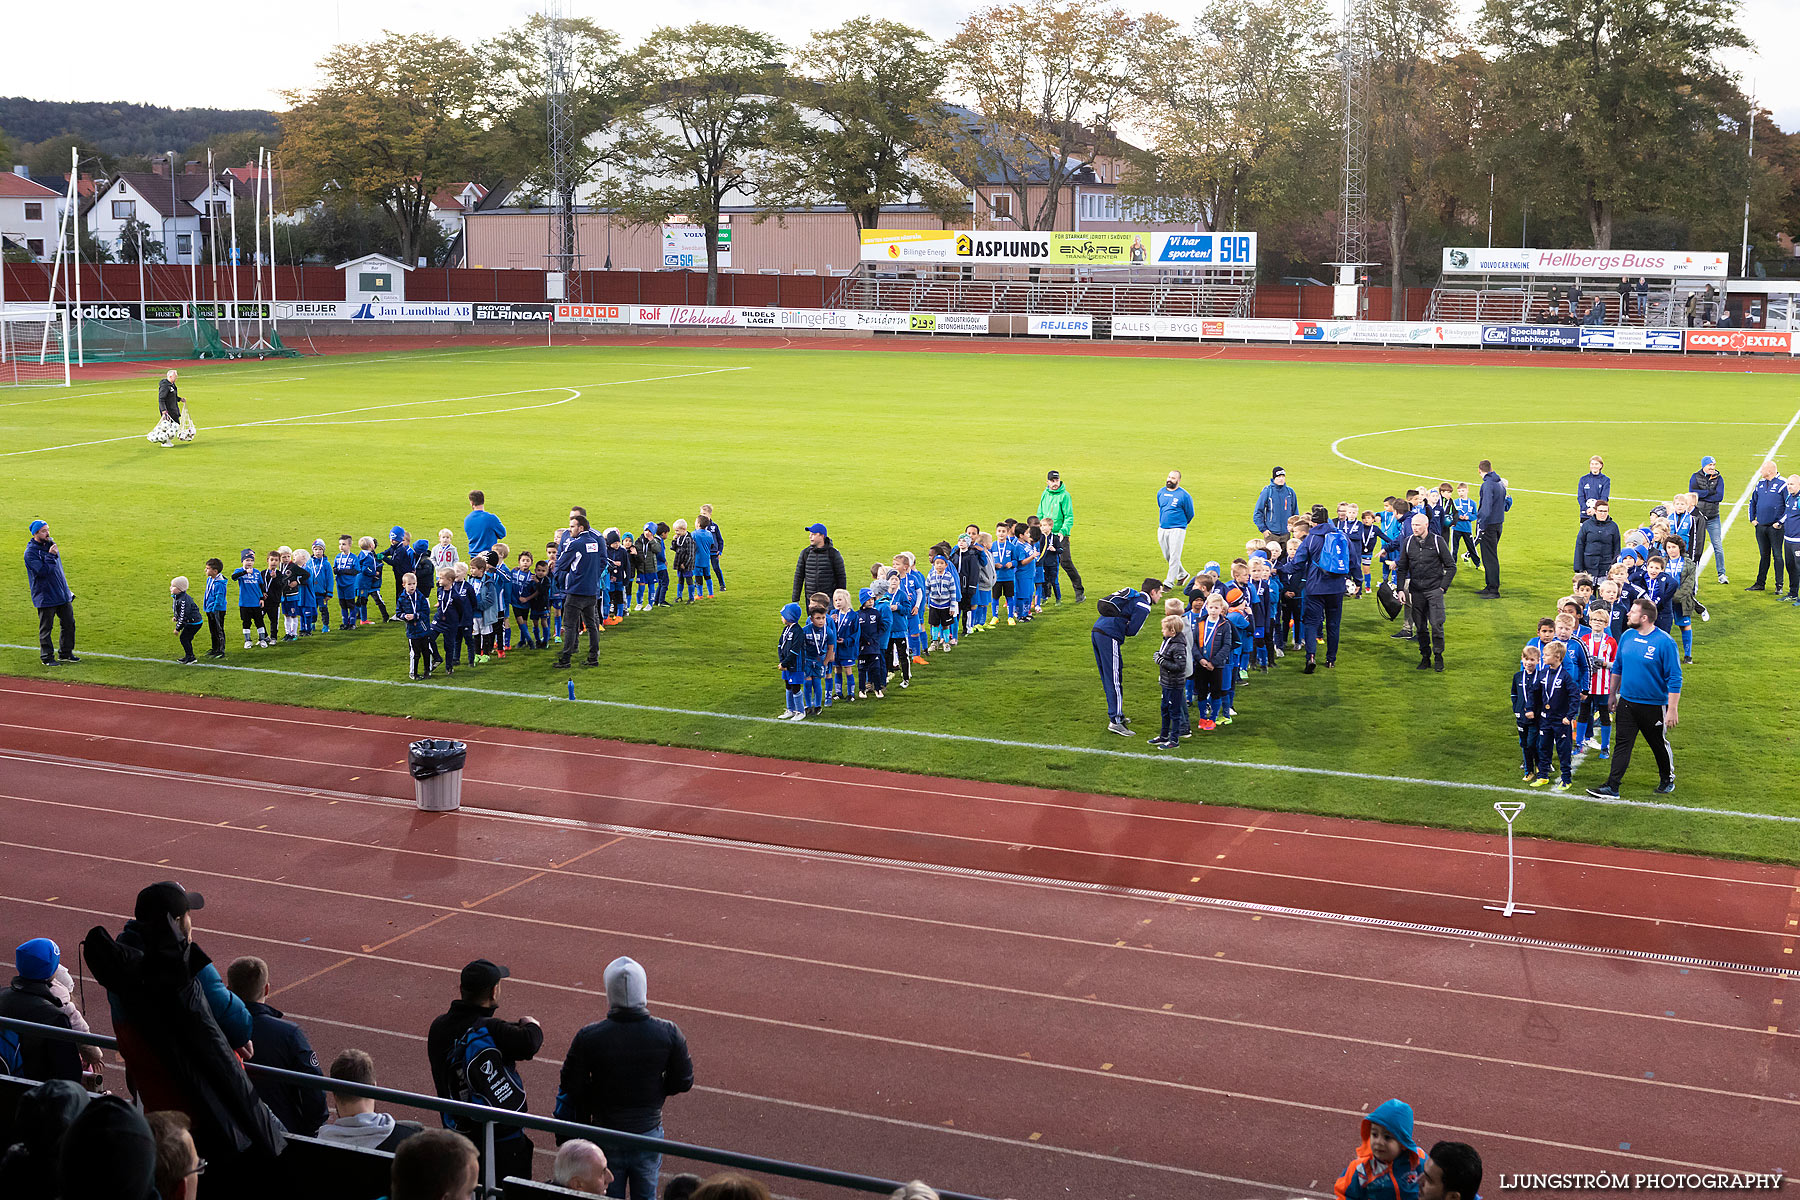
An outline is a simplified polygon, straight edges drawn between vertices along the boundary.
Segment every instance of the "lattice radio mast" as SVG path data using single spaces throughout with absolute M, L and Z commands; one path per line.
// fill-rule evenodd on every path
M 1368 116 L 1371 60 L 1367 0 L 1343 0 L 1343 27 L 1340 53 L 1343 138 L 1339 217 L 1338 283 L 1341 288 L 1355 285 L 1359 269 L 1369 265 L 1367 220 Z M 1338 311 L 1339 316 L 1353 316 L 1361 313 Z
M 564 290 L 561 299 L 580 300 L 580 265 L 575 206 L 578 181 L 575 165 L 574 131 L 570 110 L 571 71 L 566 9 L 563 0 L 544 0 L 547 77 L 546 109 L 550 184 L 549 270 L 561 274 Z

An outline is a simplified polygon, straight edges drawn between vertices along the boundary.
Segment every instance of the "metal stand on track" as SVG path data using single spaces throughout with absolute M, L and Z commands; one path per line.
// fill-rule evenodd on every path
M 1493 807 L 1504 818 L 1507 829 L 1507 850 L 1508 882 L 1506 902 L 1504 906 L 1486 905 L 1487 910 L 1500 912 L 1503 916 L 1509 918 L 1515 915 L 1531 915 L 1536 911 L 1516 907 L 1514 900 L 1514 865 L 1513 822 L 1526 806 L 1523 802 L 1496 802 Z

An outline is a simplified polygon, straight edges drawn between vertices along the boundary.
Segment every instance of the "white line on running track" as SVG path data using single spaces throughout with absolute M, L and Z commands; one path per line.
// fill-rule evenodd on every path
M 552 385 L 544 387 L 431 400 L 419 400 L 314 414 L 306 414 L 206 427 L 205 432 L 233 429 L 273 427 L 315 427 L 433 420 L 488 416 L 560 406 L 578 399 L 582 394 L 577 387 Z M 345 421 L 333 421 L 316 419 L 353 413 L 554 392 L 572 393 L 563 399 L 535 405 L 523 405 L 494 410 Z M 669 375 L 622 380 L 584 383 L 579 387 L 598 388 L 665 381 L 720 373 L 752 370 L 748 366 L 712 368 Z M 22 456 L 83 447 L 141 440 L 144 435 L 136 434 L 33 449 L 0 453 L 0 457 Z
M 1727 516 L 1722 526 L 1720 537 L 1721 546 L 1732 526 L 1747 502 L 1758 480 L 1757 474 L 1763 463 L 1775 460 L 1786 438 L 1800 421 L 1800 410 L 1797 410 L 1775 442 L 1757 465 L 1738 500 Z M 1708 559 L 1713 558 L 1716 553 L 1708 539 Z M 1697 571 L 1705 561 L 1697 559 L 1695 565 Z
M 1178 765 L 1235 769 L 1532 797 L 1539 801 L 1558 799 L 1593 805 L 1676 812 L 1703 817 L 1725 817 L 1800 825 L 1800 816 L 1681 805 L 1665 802 L 1579 796 L 1572 792 L 1549 798 L 1542 792 L 1507 785 L 1399 776 L 1285 764 L 1166 756 L 1093 747 L 1071 746 L 894 727 L 819 723 L 793 724 L 778 718 L 586 698 L 568 699 L 560 695 L 440 684 L 421 689 L 411 682 L 203 662 L 192 665 L 199 668 L 320 681 L 514 698 L 643 712 L 812 729 L 891 735 L 940 741 Z M 84 656 L 127 662 L 167 666 L 172 660 L 83 650 Z M 0 642 L 0 649 L 37 652 L 38 647 Z
M 1420 472 L 1387 468 L 1349 456 L 1340 449 L 1343 443 L 1359 439 L 1430 430 L 1511 425 L 1566 425 L 1615 426 L 1619 423 L 1597 420 L 1538 420 L 1462 422 L 1398 428 L 1346 435 L 1333 442 L 1330 448 L 1333 454 L 1343 460 L 1368 469 L 1416 480 L 1455 478 L 1457 473 Z M 1730 426 L 1774 427 L 1776 422 L 1711 422 L 1668 420 L 1631 421 L 1633 425 Z M 1507 491 L 1573 498 L 1575 493 L 1509 486 Z M 1618 496 L 1619 500 L 1637 503 L 1662 503 L 1665 499 Z

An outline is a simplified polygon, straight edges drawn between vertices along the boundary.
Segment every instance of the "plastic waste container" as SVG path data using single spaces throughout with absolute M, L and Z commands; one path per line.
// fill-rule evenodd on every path
M 453 811 L 459 808 L 462 778 L 467 756 L 467 745 L 459 741 L 443 739 L 424 739 L 411 743 L 409 751 L 409 770 L 415 781 L 415 791 L 418 808 L 425 811 Z

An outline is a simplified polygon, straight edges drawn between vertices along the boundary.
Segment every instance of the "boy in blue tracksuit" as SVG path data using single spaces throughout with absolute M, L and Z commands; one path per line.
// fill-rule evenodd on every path
M 691 533 L 695 546 L 695 557 L 691 595 L 697 597 L 704 586 L 707 597 L 714 595 L 712 565 L 717 543 L 710 529 L 697 524 Z
M 1028 621 L 1032 619 L 1037 603 L 1041 581 L 1042 567 L 1039 545 L 1020 535 L 1020 527 L 1015 522 L 1013 526 L 1015 547 L 1015 583 L 1016 613 L 1020 620 Z
M 801 667 L 801 635 L 800 624 L 803 614 L 799 603 L 789 603 L 780 610 L 783 627 L 777 643 L 778 666 L 786 695 L 784 712 L 776 719 L 802 721 L 807 715 L 800 698 L 804 679 Z
M 657 560 L 657 586 L 653 606 L 670 606 L 667 597 L 670 579 L 668 563 L 668 537 L 671 529 L 667 523 L 657 521 L 655 525 Z
M 1250 564 L 1251 583 L 1250 588 L 1254 660 L 1258 671 L 1266 672 L 1269 668 L 1271 635 L 1273 623 L 1273 603 L 1277 596 L 1277 590 L 1268 559 L 1258 555 Z
M 439 572 L 437 581 L 438 585 L 435 601 L 435 619 L 432 629 L 434 636 L 441 640 L 442 650 L 439 660 L 443 662 L 446 674 L 452 674 L 459 661 L 459 649 L 462 628 L 468 623 L 465 599 L 459 594 L 459 583 L 454 569 L 446 567 Z
M 859 608 L 856 614 L 858 655 L 856 688 L 859 697 L 883 698 L 886 683 L 885 636 L 885 619 L 876 606 L 875 593 L 882 587 L 878 582 L 870 588 L 861 589 L 859 596 Z
M 1553 790 L 1560 792 L 1570 791 L 1574 725 L 1578 709 L 1578 691 L 1571 684 L 1563 668 L 1567 647 L 1563 642 L 1553 641 L 1543 647 L 1544 669 L 1539 673 L 1537 690 L 1534 698 L 1538 732 L 1537 777 L 1529 782 L 1531 787 L 1543 786 L 1550 781 L 1553 751 L 1560 767 L 1560 780 Z
M 430 677 L 431 671 L 439 657 L 436 650 L 430 602 L 425 593 L 418 589 L 416 574 L 409 571 L 402 574 L 402 591 L 396 598 L 395 616 L 402 624 L 408 644 L 408 658 L 409 678 L 413 680 Z
M 1520 747 L 1523 775 L 1527 783 L 1536 777 L 1537 755 L 1536 695 L 1541 661 L 1538 646 L 1528 643 L 1523 650 L 1519 669 L 1514 674 L 1511 687 L 1511 697 L 1516 729 Z
M 241 556 L 240 566 L 230 577 L 238 584 L 238 608 L 243 630 L 245 650 L 255 647 L 266 647 L 270 642 L 264 627 L 264 600 L 262 574 L 256 566 L 254 550 L 246 547 Z M 251 635 L 253 626 L 255 630 L 254 643 Z
M 615 530 L 609 530 L 607 536 L 608 571 L 606 604 L 603 608 L 603 624 L 614 625 L 620 623 L 628 610 L 627 603 L 634 568 L 632 564 L 635 547 L 629 534 L 621 534 Z
M 1656 606 L 1655 626 L 1667 634 L 1672 634 L 1674 615 L 1671 599 L 1678 581 L 1665 572 L 1666 560 L 1660 555 L 1653 555 L 1647 560 L 1643 585 L 1646 598 Z
M 1454 506 L 1455 520 L 1453 526 L 1453 537 L 1452 552 L 1456 554 L 1458 547 L 1466 547 L 1465 556 L 1472 566 L 1480 567 L 1479 552 L 1474 537 L 1476 505 L 1469 497 L 1469 486 L 1465 481 L 1458 485 Z
M 825 705 L 824 678 L 833 658 L 834 644 L 832 636 L 827 627 L 827 611 L 822 607 L 815 606 L 810 609 L 805 623 L 800 626 L 802 691 L 802 706 L 808 716 L 817 717 Z
M 359 541 L 358 565 L 360 573 L 358 611 L 359 624 L 366 625 L 371 623 L 368 616 L 368 602 L 373 600 L 381 614 L 381 621 L 386 622 L 392 619 L 380 590 L 383 566 L 382 561 L 375 553 L 376 545 L 373 537 L 364 536 Z
M 225 656 L 224 642 L 227 590 L 222 561 L 216 558 L 206 560 L 205 569 L 206 574 L 202 608 L 210 636 L 210 648 L 207 653 L 208 658 L 221 658 Z
M 832 659 L 833 669 L 827 682 L 826 701 L 827 707 L 835 697 L 848 702 L 854 700 L 857 689 L 856 670 L 860 655 L 860 623 L 858 611 L 852 608 L 848 591 L 839 588 L 832 596 L 833 610 L 828 614 L 827 629 L 832 641 Z
M 309 574 L 315 607 L 303 614 L 303 626 L 306 632 L 310 633 L 316 621 L 321 632 L 330 632 L 329 620 L 331 599 L 333 592 L 333 561 L 327 558 L 325 543 L 320 539 L 315 539 L 310 548 L 310 556 L 303 565 Z
M 348 534 L 339 536 L 338 553 L 332 561 L 332 568 L 335 581 L 340 613 L 340 629 L 354 628 L 358 622 L 356 616 L 362 575 L 358 556 L 352 545 L 353 538 Z
M 521 569 L 528 572 L 518 588 L 517 597 L 525 616 L 519 623 L 522 639 L 526 645 L 542 649 L 548 646 L 550 627 L 550 596 L 552 581 L 547 560 L 533 561 L 529 552 L 523 550 L 520 555 Z

